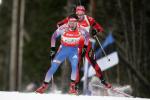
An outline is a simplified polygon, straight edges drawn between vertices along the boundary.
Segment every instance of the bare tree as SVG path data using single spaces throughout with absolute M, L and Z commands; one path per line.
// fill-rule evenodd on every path
M 18 35 L 17 37 L 18 33 L 18 29 L 19 25 L 18 26 L 19 19 L 18 21 L 19 17 L 18 19 L 19 11 L 18 12 L 19 8 L 19 0 L 15 0 L 13 1 L 12 16 L 12 25 L 11 40 L 11 51 L 10 55 L 11 53 L 10 58 L 10 75 L 9 79 L 10 77 L 9 86 L 10 90 L 16 90 L 16 86 L 17 84 L 16 82 L 17 78 L 16 80 L 17 72 L 17 65 L 18 67 L 17 62 L 18 62 L 17 55 L 17 43 L 18 39 L 17 41 L 18 37 L 17 39 Z
M 10 57 L 10 72 L 9 77 L 10 81 L 9 82 L 9 86 L 10 90 L 19 90 L 21 89 L 22 71 L 22 67 L 23 51 L 23 35 L 24 29 L 23 31 L 24 23 L 24 18 L 25 4 L 25 0 L 15 0 L 13 1 L 12 16 L 12 28 L 10 46 L 11 46 Z

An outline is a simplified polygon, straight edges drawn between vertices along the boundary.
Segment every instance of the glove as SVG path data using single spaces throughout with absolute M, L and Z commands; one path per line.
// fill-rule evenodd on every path
M 92 29 L 92 33 L 91 31 L 92 37 L 93 37 L 98 33 L 96 29 Z
M 87 46 L 85 44 L 83 48 L 82 47 L 82 52 L 81 56 L 84 57 L 86 53 Z
M 55 47 L 51 47 L 50 56 L 52 60 L 55 56 L 56 52 L 56 48 Z

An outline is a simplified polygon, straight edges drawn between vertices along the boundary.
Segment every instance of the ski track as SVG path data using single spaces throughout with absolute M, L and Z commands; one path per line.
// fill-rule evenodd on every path
M 92 96 L 78 95 L 80 96 L 65 94 L 50 94 L 52 93 L 44 94 L 31 93 L 15 92 L 11 92 L 1 91 L 0 94 L 0 100 L 150 100 L 150 99 L 146 98 L 136 98 L 120 97 L 104 96 Z

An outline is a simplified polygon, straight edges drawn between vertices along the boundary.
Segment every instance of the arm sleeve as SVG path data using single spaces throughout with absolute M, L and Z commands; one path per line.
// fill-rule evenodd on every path
M 60 20 L 57 24 L 57 27 L 59 27 L 64 24 L 68 23 L 68 17 L 66 17 L 66 18 L 61 21 Z
M 90 37 L 89 31 L 88 33 L 85 29 L 81 29 L 81 32 L 84 38 L 84 45 L 86 45 L 87 47 Z
M 51 47 L 55 47 L 56 39 L 61 36 L 61 32 L 62 33 L 59 29 L 59 27 L 53 34 L 51 38 Z
M 87 16 L 88 19 L 91 26 L 99 32 L 103 32 L 104 30 L 102 26 L 96 22 L 94 18 Z

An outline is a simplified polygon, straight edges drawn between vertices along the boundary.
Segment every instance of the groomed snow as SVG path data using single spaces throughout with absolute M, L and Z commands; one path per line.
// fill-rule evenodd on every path
M 1 90 L 0 95 L 0 100 L 150 100 L 150 99 L 142 98 L 135 98 L 119 97 L 103 96 L 85 96 L 81 95 L 77 96 L 75 95 L 71 95 L 63 94 L 65 95 L 59 94 L 43 94 L 29 93 L 13 92 L 2 92 Z

